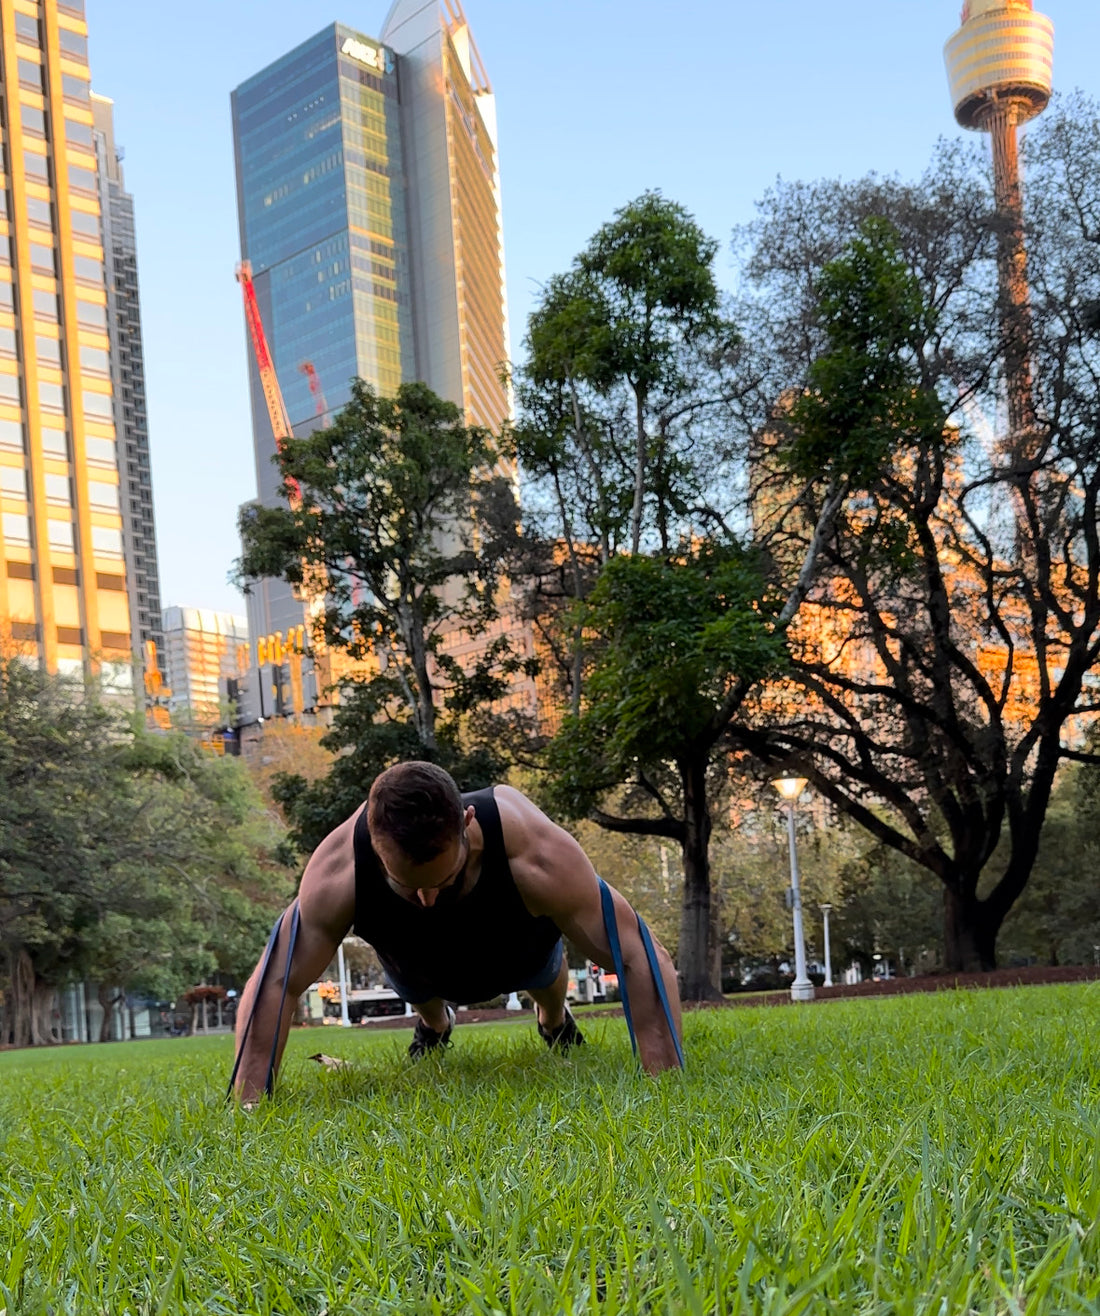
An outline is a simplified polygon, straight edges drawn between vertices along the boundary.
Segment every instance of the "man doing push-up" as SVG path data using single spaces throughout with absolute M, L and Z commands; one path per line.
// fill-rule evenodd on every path
M 455 1018 L 448 1001 L 466 1005 L 524 989 L 535 1001 L 539 1033 L 552 1048 L 576 1045 L 584 1040 L 566 1004 L 568 969 L 561 940 L 565 935 L 596 963 L 613 962 L 597 874 L 579 844 L 516 789 L 498 786 L 462 795 L 448 773 L 430 763 L 408 762 L 391 767 L 375 780 L 366 803 L 322 842 L 309 860 L 297 897 L 298 933 L 284 987 L 291 918 L 283 918 L 266 975 L 259 966 L 242 994 L 238 1018 L 239 1065 L 234 1090 L 244 1102 L 254 1101 L 265 1089 L 272 1054 L 278 1067 L 298 997 L 329 964 L 349 928 L 374 947 L 397 994 L 410 1004 L 418 1017 L 409 1053 L 416 1058 L 449 1042 Z M 619 893 L 610 891 L 625 976 L 619 987 L 628 996 L 641 1062 L 649 1074 L 679 1066 L 680 1007 L 675 971 L 667 952 L 656 944 L 656 961 L 670 1009 L 666 1015 L 633 909 Z

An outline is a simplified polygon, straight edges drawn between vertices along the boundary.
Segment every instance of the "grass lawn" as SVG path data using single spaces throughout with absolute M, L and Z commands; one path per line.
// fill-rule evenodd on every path
M 452 1051 L 413 1068 L 403 1058 L 408 1032 L 324 1029 L 293 1036 L 276 1101 L 249 1115 L 221 1102 L 232 1049 L 227 1037 L 0 1054 L 0 1312 L 15 1313 L 278 1313 L 283 1316 L 359 1313 L 798 1313 L 1100 1313 L 1100 984 L 913 996 L 810 1007 L 703 1012 L 687 1018 L 688 1073 L 648 1081 L 636 1071 L 621 1020 L 588 1019 L 589 1045 L 567 1058 L 547 1054 L 530 1025 L 458 1028 Z M 304 1058 L 319 1047 L 353 1061 L 350 1071 L 327 1073 Z

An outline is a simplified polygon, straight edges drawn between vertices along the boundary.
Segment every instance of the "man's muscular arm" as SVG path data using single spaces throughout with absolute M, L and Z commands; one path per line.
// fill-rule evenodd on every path
M 331 833 L 310 857 L 296 898 L 284 918 L 261 990 L 257 998 L 259 964 L 243 991 L 237 1014 L 237 1046 L 254 1008 L 255 1012 L 235 1086 L 236 1096 L 243 1102 L 253 1102 L 263 1095 L 274 1038 L 278 1036 L 275 1063 L 277 1073 L 298 999 L 333 958 L 354 917 L 354 864 L 352 842 L 354 816 Z M 280 1016 L 279 1005 L 283 990 L 292 913 L 295 903 L 300 911 L 300 925 L 287 984 L 286 1000 Z
M 613 961 L 605 929 L 598 881 L 594 868 L 576 840 L 512 787 L 497 787 L 495 794 L 500 812 L 511 870 L 519 892 L 531 914 L 548 916 L 593 961 L 606 966 Z M 680 1064 L 650 968 L 633 909 L 621 894 L 611 888 L 626 978 L 620 989 L 628 994 L 642 1065 L 651 1075 Z M 678 1034 L 682 1032 L 678 981 L 671 958 L 655 938 L 658 961 Z

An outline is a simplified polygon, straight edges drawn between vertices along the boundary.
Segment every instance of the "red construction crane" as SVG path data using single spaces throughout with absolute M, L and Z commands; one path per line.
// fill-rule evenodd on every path
M 323 427 L 327 428 L 330 423 L 327 404 L 314 363 L 310 361 L 303 361 L 299 367 L 300 372 L 307 376 L 310 391 L 314 399 L 316 415 L 321 418 Z
M 280 452 L 284 450 L 293 435 L 264 330 L 253 281 L 251 263 L 246 260 L 237 265 L 236 276 L 242 288 L 246 318 L 275 441 Z M 288 480 L 291 506 L 295 506 L 301 496 L 297 481 Z

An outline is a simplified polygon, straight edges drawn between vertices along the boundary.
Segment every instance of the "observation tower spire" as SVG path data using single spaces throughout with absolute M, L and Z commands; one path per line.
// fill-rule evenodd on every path
M 998 266 L 1007 387 L 1010 439 L 1017 451 L 1027 448 L 1026 436 L 1034 431 L 1035 421 L 1030 353 L 1030 318 L 1022 196 L 1017 137 L 1017 127 L 1044 111 L 1052 95 L 1054 30 L 1051 19 L 1034 11 L 1032 0 L 964 0 L 960 27 L 945 45 L 945 60 L 955 116 L 962 127 L 991 134 L 996 207 L 1001 220 Z

